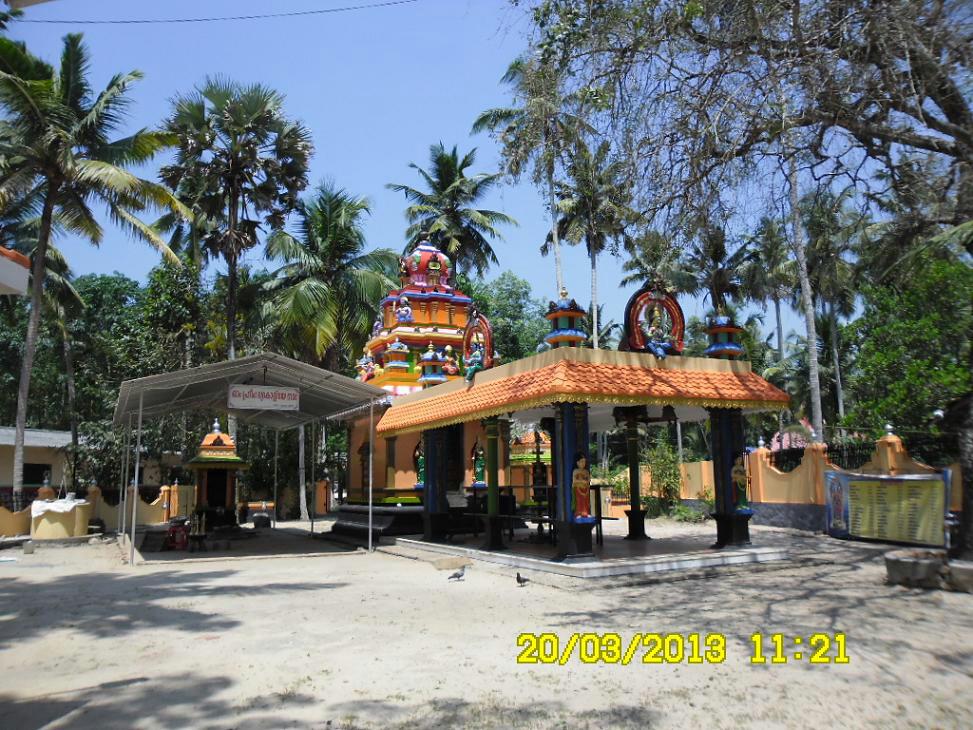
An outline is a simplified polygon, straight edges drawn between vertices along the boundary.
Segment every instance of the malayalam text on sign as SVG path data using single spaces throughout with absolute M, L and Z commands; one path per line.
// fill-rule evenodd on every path
M 230 385 L 228 396 L 228 409 L 277 410 L 296 411 L 300 409 L 300 391 L 296 388 L 271 386 L 245 385 Z

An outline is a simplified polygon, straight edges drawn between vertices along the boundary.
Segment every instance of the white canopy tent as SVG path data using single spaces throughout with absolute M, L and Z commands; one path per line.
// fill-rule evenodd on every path
M 386 391 L 361 382 L 275 353 L 266 352 L 242 358 L 125 381 L 121 385 L 114 413 L 114 426 L 126 428 L 125 448 L 121 478 L 121 531 L 125 533 L 127 509 L 125 503 L 128 458 L 133 420 L 136 426 L 134 481 L 138 484 L 141 465 L 142 420 L 194 409 L 220 410 L 236 417 L 239 423 L 263 425 L 275 431 L 275 475 L 274 490 L 275 512 L 277 497 L 276 462 L 276 443 L 280 432 L 315 422 L 358 407 L 370 406 L 369 410 L 374 414 L 374 403 L 386 397 Z M 273 408 L 231 409 L 228 405 L 230 387 L 237 385 L 268 386 L 299 389 L 299 403 L 294 410 L 278 410 Z M 134 565 L 135 523 L 137 499 L 133 499 L 131 507 L 130 564 Z M 373 438 L 369 454 L 369 504 L 373 485 Z

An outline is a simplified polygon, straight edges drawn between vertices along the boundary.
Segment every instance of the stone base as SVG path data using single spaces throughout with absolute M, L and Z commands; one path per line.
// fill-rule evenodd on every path
M 955 560 L 950 562 L 949 567 L 949 575 L 948 579 L 950 587 L 957 591 L 969 593 L 973 593 L 973 562 Z
M 624 539 L 629 540 L 648 540 L 652 539 L 645 533 L 645 520 L 647 511 L 640 509 L 630 509 L 625 511 L 628 521 L 628 533 Z
M 596 559 L 593 551 L 592 532 L 594 522 L 557 522 L 558 536 L 558 560 L 566 562 L 582 562 L 591 561 Z
M 748 524 L 753 512 L 737 512 L 730 514 L 711 514 L 717 525 L 717 540 L 713 547 L 718 549 L 729 546 L 745 546 L 751 544 Z
M 943 586 L 945 577 L 948 573 L 945 550 L 933 549 L 906 549 L 889 552 L 885 554 L 885 560 L 888 582 L 894 585 L 935 589 Z
M 447 530 L 449 523 L 449 517 L 448 513 L 425 513 L 423 517 L 423 536 L 425 540 L 436 541 L 446 540 Z
M 487 550 L 505 550 L 506 546 L 503 540 L 503 532 L 504 520 L 499 516 L 489 516 L 484 519 L 485 532 L 487 540 L 482 549 Z

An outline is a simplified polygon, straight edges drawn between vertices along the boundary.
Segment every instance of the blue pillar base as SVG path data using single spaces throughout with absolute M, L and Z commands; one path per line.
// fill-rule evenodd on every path
M 557 526 L 558 534 L 558 553 L 557 560 L 564 562 L 588 562 L 597 559 L 593 552 L 592 531 L 595 520 L 579 522 L 558 522 Z

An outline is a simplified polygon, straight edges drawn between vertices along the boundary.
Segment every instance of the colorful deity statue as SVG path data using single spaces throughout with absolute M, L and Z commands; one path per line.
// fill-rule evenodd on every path
M 745 511 L 749 510 L 749 504 L 747 498 L 747 484 L 748 480 L 746 467 L 743 463 L 743 456 L 736 458 L 733 466 L 731 470 L 731 479 L 734 487 L 735 501 L 735 507 L 736 511 Z
M 473 452 L 473 463 L 474 487 L 485 486 L 485 455 L 483 447 L 477 443 Z
M 578 453 L 575 460 L 576 465 L 572 473 L 572 487 L 575 517 L 586 518 L 590 517 L 591 510 L 590 501 L 590 491 L 591 475 L 587 465 L 587 459 L 584 453 Z
M 645 333 L 645 346 L 648 351 L 660 359 L 665 359 L 666 355 L 676 351 L 675 345 L 670 330 L 664 323 L 661 309 L 657 304 L 653 309 L 652 318 Z
M 408 297 L 403 296 L 398 299 L 398 305 L 395 310 L 397 322 L 401 324 L 410 324 L 414 322 L 414 317 L 412 308 L 411 308 Z
M 381 315 L 376 317 L 376 318 L 373 324 L 372 331 L 371 330 L 372 337 L 377 337 L 381 333 L 383 326 Z
M 473 343 L 470 354 L 464 358 L 464 363 L 466 370 L 465 379 L 468 383 L 473 381 L 475 374 L 484 368 L 484 356 L 483 345 L 479 343 Z
M 376 376 L 376 365 L 374 359 L 366 346 L 363 350 L 363 357 L 358 360 L 356 364 L 356 368 L 358 372 L 358 379 L 361 381 L 367 381 Z
M 425 476 L 425 461 L 424 452 L 420 450 L 416 458 L 416 465 L 417 481 L 416 486 L 419 487 L 424 486 Z
M 444 351 L 443 372 L 449 375 L 459 375 L 459 367 L 452 345 L 446 345 Z

